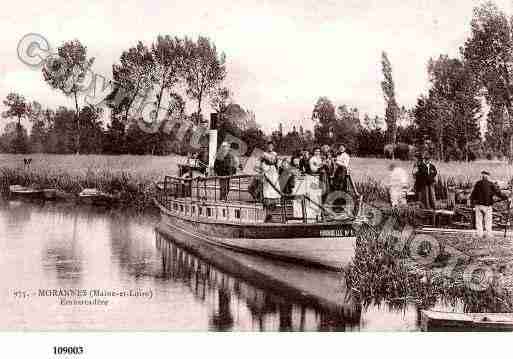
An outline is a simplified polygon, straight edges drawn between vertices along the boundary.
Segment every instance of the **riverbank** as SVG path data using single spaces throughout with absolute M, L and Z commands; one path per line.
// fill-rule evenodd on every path
M 9 192 L 9 185 L 32 186 L 42 188 L 54 188 L 67 194 L 75 196 L 85 188 L 97 188 L 103 192 L 119 196 L 123 205 L 135 208 L 145 209 L 153 206 L 154 183 L 162 179 L 164 175 L 176 175 L 178 170 L 178 163 L 185 161 L 184 157 L 176 155 L 164 156 L 152 156 L 122 155 L 118 156 L 98 155 L 74 155 L 28 154 L 24 155 L 0 154 L 0 191 L 5 194 Z M 493 178 L 507 182 L 511 180 L 512 170 L 507 164 L 488 161 L 469 163 L 458 162 L 444 163 L 436 163 L 440 175 L 436 185 L 437 198 L 444 199 L 448 182 L 460 186 L 466 186 L 478 179 L 481 170 L 486 169 L 492 172 Z M 384 184 L 392 160 L 369 158 L 351 158 L 351 175 L 359 191 L 367 203 L 386 203 L 388 199 L 387 189 Z M 409 172 L 413 165 L 412 161 L 394 161 Z M 31 159 L 30 164 L 25 164 L 24 159 Z
M 15 184 L 40 188 L 54 188 L 71 197 L 75 197 L 85 188 L 96 188 L 103 192 L 119 196 L 121 205 L 139 210 L 147 210 L 153 206 L 152 201 L 154 193 L 154 183 L 162 179 L 163 175 L 177 172 L 177 165 L 182 157 L 176 156 L 157 157 L 153 156 L 114 156 L 92 155 L 55 155 L 33 154 L 31 155 L 0 155 L 0 189 L 3 194 L 9 194 L 9 186 Z M 24 158 L 31 158 L 30 165 L 25 165 Z
M 380 236 L 380 231 L 363 224 L 358 233 L 356 251 L 354 260 L 344 271 L 346 286 L 351 295 L 361 302 L 363 306 L 386 304 L 397 309 L 401 309 L 414 302 L 420 309 L 428 309 L 438 305 L 453 307 L 465 312 L 489 312 L 500 313 L 513 312 L 513 266 L 509 263 L 513 253 L 510 242 L 507 252 L 504 252 L 504 241 L 476 241 L 473 236 L 450 238 L 425 237 L 411 237 L 407 242 L 400 242 L 393 236 Z M 400 215 L 398 222 L 407 222 L 407 216 Z M 498 255 L 501 248 L 503 252 Z

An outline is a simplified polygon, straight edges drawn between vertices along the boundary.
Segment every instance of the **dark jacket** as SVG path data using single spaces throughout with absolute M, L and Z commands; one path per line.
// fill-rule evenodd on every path
M 478 181 L 475 185 L 471 195 L 471 201 L 473 205 L 478 205 L 491 206 L 494 202 L 493 197 L 494 195 L 502 199 L 507 199 L 508 197 L 502 193 L 498 187 L 493 183 L 487 180 L 482 180 Z
M 235 160 L 233 156 L 229 151 L 223 158 L 216 158 L 214 164 L 214 170 L 217 176 L 228 176 L 233 175 L 235 174 L 237 169 L 236 168 Z
M 281 169 L 280 171 L 280 175 L 279 180 L 281 188 L 280 188 L 283 193 L 289 195 L 293 194 L 294 188 L 295 188 L 296 176 L 298 174 L 299 170 L 294 168 L 290 168 L 286 169 Z
M 307 158 L 301 157 L 300 160 L 299 168 L 302 173 L 309 174 L 311 173 L 309 162 L 309 159 Z
M 419 189 L 425 186 L 429 186 L 434 184 L 437 174 L 437 170 L 435 166 L 431 163 L 426 164 L 425 162 L 418 162 L 417 166 L 418 170 L 415 179 L 415 187 Z

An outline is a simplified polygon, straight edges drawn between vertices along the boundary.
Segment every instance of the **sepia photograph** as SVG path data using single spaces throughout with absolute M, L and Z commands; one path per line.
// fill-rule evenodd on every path
M 513 1 L 369 0 L 181 1 L 10 1 L 0 16 L 0 270 L 0 332 L 420 332 L 512 332 L 513 323 Z M 81 356 L 85 348 L 55 342 L 48 356 Z

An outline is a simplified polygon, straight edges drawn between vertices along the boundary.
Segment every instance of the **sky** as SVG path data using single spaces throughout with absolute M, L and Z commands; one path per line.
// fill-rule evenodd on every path
M 473 7 L 481 4 L 482 0 L 387 0 L 310 0 L 234 1 L 224 0 L 208 1 L 188 0 L 142 1 L 128 0 L 113 2 L 93 0 L 85 1 L 10 1 L 0 15 L 0 95 L 2 99 L 10 92 L 15 91 L 48 107 L 73 106 L 73 102 L 44 83 L 40 68 L 30 68 L 17 58 L 18 41 L 28 32 L 42 35 L 54 50 L 66 40 L 78 39 L 87 46 L 89 55 L 95 57 L 93 71 L 108 78 L 112 77 L 111 68 L 123 51 L 141 41 L 149 45 L 160 34 L 195 37 L 202 35 L 210 37 L 221 51 L 226 52 L 228 73 L 225 84 L 232 89 L 234 102 L 255 112 L 257 122 L 268 132 L 277 128 L 280 121 L 286 129 L 301 125 L 306 129 L 312 129 L 311 112 L 318 97 L 327 96 L 336 106 L 344 104 L 358 108 L 361 114 L 384 116 L 385 105 L 381 89 L 381 52 L 386 51 L 392 64 L 398 104 L 413 107 L 418 96 L 428 88 L 426 66 L 429 58 L 445 54 L 456 56 L 469 33 Z M 509 14 L 513 14 L 513 0 L 495 0 L 497 4 Z

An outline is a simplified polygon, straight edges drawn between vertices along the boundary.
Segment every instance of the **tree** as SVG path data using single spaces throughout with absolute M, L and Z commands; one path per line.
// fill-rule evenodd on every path
M 335 125 L 336 120 L 335 107 L 330 100 L 326 97 L 320 97 L 317 101 L 312 112 L 312 118 L 316 123 L 314 129 L 315 139 L 318 144 L 330 144 L 334 143 L 333 133 L 333 129 Z
M 23 153 L 27 152 L 28 148 L 26 132 L 24 134 L 24 128 L 22 127 L 21 120 L 29 118 L 31 113 L 31 108 L 24 96 L 16 93 L 9 93 L 3 103 L 8 109 L 2 113 L 2 118 L 13 118 L 17 120 L 15 129 L 13 133 L 14 137 L 9 145 L 11 150 L 16 153 Z
M 502 154 L 508 153 L 508 148 L 509 138 L 511 131 L 509 131 L 509 124 L 507 120 L 507 112 L 505 108 L 502 104 L 498 104 L 492 103 L 487 116 L 487 125 L 485 139 L 486 137 L 486 146 L 495 152 L 499 152 Z
M 464 58 L 470 69 L 479 80 L 486 91 L 485 97 L 489 105 L 504 106 L 507 112 L 511 129 L 513 122 L 512 74 L 513 68 L 513 48 L 512 25 L 506 14 L 502 11 L 492 2 L 488 2 L 474 9 L 473 16 L 471 23 L 471 34 L 461 49 Z M 508 155 L 513 161 L 513 136 L 509 136 L 510 140 Z
M 8 152 L 13 153 L 27 153 L 27 146 L 28 138 L 26 129 L 18 122 L 8 122 L 4 128 L 4 132 L 0 138 L 0 143 L 2 148 Z
M 29 106 L 26 101 L 25 97 L 16 93 L 9 93 L 3 103 L 8 109 L 2 113 L 2 118 L 15 118 L 19 124 L 21 124 L 21 120 L 28 117 L 29 111 Z
M 87 48 L 77 40 L 66 42 L 58 48 L 57 56 L 53 57 L 46 61 L 42 69 L 44 79 L 52 88 L 62 91 L 65 95 L 74 97 L 75 107 L 75 117 L 77 126 L 75 147 L 78 154 L 80 149 L 80 108 L 78 102 L 79 93 L 83 90 L 83 83 L 94 61 L 94 58 L 87 58 Z
M 107 129 L 105 133 L 105 140 L 103 150 L 105 153 L 112 154 L 120 154 L 127 153 L 127 147 L 125 135 L 126 131 L 126 124 L 118 118 L 112 116 L 109 124 L 107 124 Z
M 80 127 L 82 131 L 83 137 L 80 143 L 80 153 L 101 153 L 103 146 L 103 136 L 104 136 L 101 119 L 102 112 L 102 108 L 98 108 L 92 105 L 82 107 L 80 114 Z
M 458 59 L 450 58 L 446 55 L 442 55 L 436 60 L 430 59 L 427 68 L 431 86 L 428 96 L 423 96 L 419 99 L 414 113 L 415 117 L 415 124 L 418 140 L 428 139 L 437 144 L 436 149 L 437 157 L 442 160 L 449 160 L 455 154 L 463 153 L 468 161 L 470 152 L 468 145 L 480 137 L 479 124 L 481 113 L 481 102 L 479 96 L 480 85 L 473 73 L 466 64 Z
M 197 115 L 198 119 L 202 118 L 201 106 L 204 99 L 209 96 L 214 89 L 223 81 L 226 75 L 225 58 L 225 53 L 218 54 L 216 47 L 208 38 L 200 36 L 196 42 L 188 38 L 184 39 L 184 59 L 183 76 L 187 85 L 186 94 L 193 100 L 197 101 Z
M 35 113 L 31 116 L 32 128 L 30 134 L 30 148 L 31 152 L 41 153 L 47 151 L 48 140 L 49 130 L 53 121 L 54 111 L 47 109 L 43 110 L 42 107 L 37 116 Z M 40 107 L 40 105 L 35 105 L 35 107 Z
M 76 139 L 77 122 L 73 121 L 75 117 L 74 111 L 62 106 L 56 110 L 51 124 L 48 129 L 47 146 L 47 151 L 51 153 L 58 153 L 63 154 L 76 153 L 77 151 L 75 138 Z
M 386 104 L 385 118 L 387 126 L 387 130 L 389 142 L 395 146 L 396 142 L 397 130 L 397 126 L 398 108 L 395 97 L 395 87 L 392 75 L 392 67 L 390 62 L 387 56 L 386 52 L 382 51 L 382 70 L 384 79 L 381 83 L 382 88 Z
M 120 57 L 119 64 L 114 64 L 112 69 L 114 84 L 113 92 L 107 98 L 107 104 L 112 109 L 113 115 L 110 117 L 121 117 L 118 119 L 127 125 L 130 118 L 135 119 L 139 117 L 138 111 L 141 105 L 140 100 L 144 98 L 152 88 L 155 63 L 151 51 L 139 41 L 136 46 L 130 48 L 122 53 Z
M 156 86 L 156 109 L 154 115 L 158 119 L 163 99 L 167 96 L 171 100 L 173 95 L 178 95 L 172 91 L 173 87 L 178 83 L 180 74 L 183 72 L 184 66 L 184 51 L 181 40 L 176 37 L 167 36 L 158 36 L 156 41 L 152 46 L 152 53 L 155 65 L 153 68 L 153 81 Z
M 218 115 L 222 115 L 226 110 L 229 104 L 230 98 L 231 98 L 231 94 L 230 90 L 226 87 L 217 87 L 212 93 L 210 100 L 210 105 Z
M 344 144 L 347 149 L 351 152 L 357 151 L 358 147 L 358 135 L 360 132 L 362 127 L 359 119 L 358 110 L 355 108 L 348 109 L 346 105 L 342 105 L 337 108 L 336 121 L 333 127 L 333 136 L 336 143 Z

